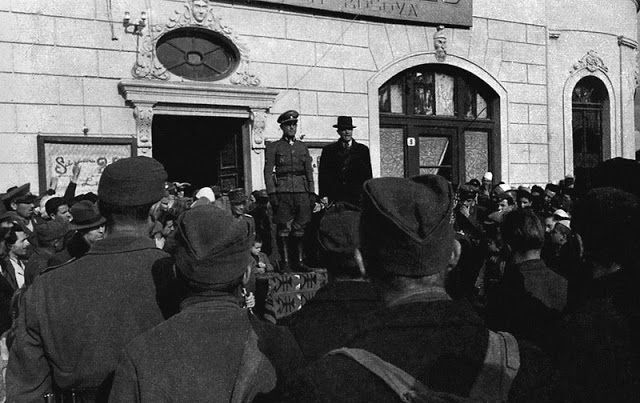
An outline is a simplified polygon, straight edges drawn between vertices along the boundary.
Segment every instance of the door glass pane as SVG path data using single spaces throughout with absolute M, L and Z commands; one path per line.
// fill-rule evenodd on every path
M 386 86 L 381 87 L 379 91 L 379 111 L 382 112 L 389 112 L 391 111 L 390 100 L 390 90 L 388 85 L 384 85 Z
M 403 102 L 403 94 L 402 87 L 401 83 L 395 83 L 390 86 L 390 93 L 391 113 L 404 113 Z
M 455 112 L 454 105 L 454 78 L 448 75 L 437 73 L 435 74 L 436 108 L 436 115 L 445 116 L 453 116 Z
M 427 137 L 421 136 L 419 141 L 420 163 L 420 174 L 437 174 L 443 176 L 449 180 L 452 180 L 452 152 L 449 139 L 445 137 Z
M 404 177 L 404 128 L 380 128 L 380 144 L 381 166 L 381 176 L 386 177 Z
M 477 179 L 481 179 L 485 172 L 489 171 L 488 154 L 489 154 L 488 143 L 488 132 L 468 131 L 465 134 L 465 145 L 464 149 L 465 163 L 465 182 L 475 178 Z
M 414 114 L 419 115 L 433 115 L 434 90 L 433 73 L 428 73 L 416 72 L 413 78 L 414 102 Z
M 486 100 L 479 94 L 477 94 L 476 100 L 477 106 L 476 104 L 477 112 L 477 117 L 480 118 L 484 119 L 488 118 L 488 108 Z

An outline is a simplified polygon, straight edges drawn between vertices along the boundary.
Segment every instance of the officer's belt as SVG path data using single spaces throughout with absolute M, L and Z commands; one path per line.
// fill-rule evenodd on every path
M 290 172 L 281 172 L 283 173 L 276 172 L 276 177 L 280 177 L 297 176 L 305 176 L 305 171 L 292 171 Z

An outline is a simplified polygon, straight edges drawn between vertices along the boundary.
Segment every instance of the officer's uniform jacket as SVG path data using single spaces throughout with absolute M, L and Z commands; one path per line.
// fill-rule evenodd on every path
M 298 140 L 294 140 L 292 144 L 283 138 L 267 145 L 265 155 L 264 178 L 268 194 L 277 193 L 299 193 L 314 192 L 314 184 L 312 162 L 306 145 L 302 142 Z
M 7 375 L 8 401 L 42 401 L 44 394 L 52 391 L 54 384 L 63 389 L 102 388 L 107 389 L 121 350 L 136 336 L 165 320 L 156 301 L 157 290 L 152 275 L 153 263 L 169 255 L 156 248 L 151 238 L 115 235 L 95 243 L 85 256 L 60 266 L 46 270 L 31 285 L 22 300 L 14 344 L 11 349 Z

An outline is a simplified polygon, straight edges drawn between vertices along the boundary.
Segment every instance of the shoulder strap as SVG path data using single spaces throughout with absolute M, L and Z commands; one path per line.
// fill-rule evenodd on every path
M 430 403 L 463 402 L 465 399 L 446 393 L 442 393 L 431 390 L 421 382 L 403 370 L 373 354 L 365 350 L 354 348 L 341 348 L 330 352 L 326 355 L 335 355 L 339 354 L 344 355 L 354 360 L 380 378 L 396 393 L 403 403 Z
M 520 367 L 520 360 L 518 344 L 514 336 L 506 332 L 494 332 L 489 330 L 489 339 L 486 354 L 482 368 L 472 387 L 469 395 L 471 398 L 483 401 L 499 401 L 506 402 L 511 385 Z

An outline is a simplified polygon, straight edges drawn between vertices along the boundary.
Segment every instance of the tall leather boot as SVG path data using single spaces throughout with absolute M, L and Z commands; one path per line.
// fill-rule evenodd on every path
M 277 239 L 277 244 L 279 252 L 281 258 L 280 263 L 280 271 L 284 273 L 288 273 L 292 271 L 290 265 L 288 237 L 279 236 Z
M 313 270 L 306 265 L 303 261 L 305 257 L 304 250 L 303 237 L 295 237 L 295 242 L 297 249 L 297 255 L 296 270 L 300 272 L 310 272 Z

